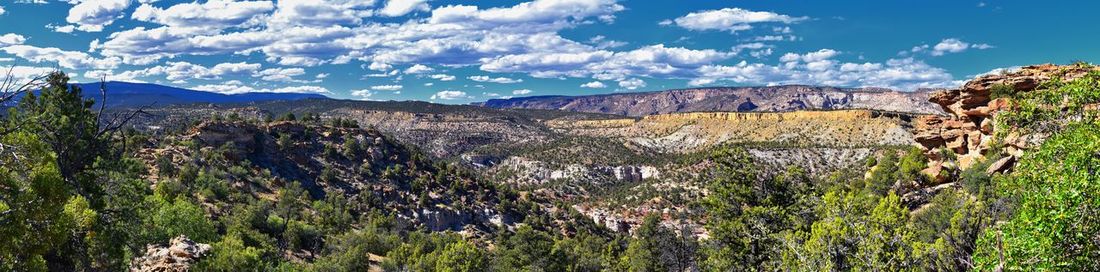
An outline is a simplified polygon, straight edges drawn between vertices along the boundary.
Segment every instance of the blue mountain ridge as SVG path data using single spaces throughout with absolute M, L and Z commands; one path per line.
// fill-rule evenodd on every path
M 106 82 L 106 106 L 110 108 L 121 107 L 160 106 L 182 104 L 205 103 L 221 104 L 242 103 L 282 100 L 298 100 L 315 98 L 320 99 L 329 98 L 320 94 L 292 93 L 266 93 L 262 92 L 233 94 L 225 94 L 187 89 L 148 83 L 112 82 Z M 100 91 L 101 83 L 86 83 L 72 84 L 82 89 L 82 95 L 87 98 L 95 99 L 100 104 L 103 99 Z

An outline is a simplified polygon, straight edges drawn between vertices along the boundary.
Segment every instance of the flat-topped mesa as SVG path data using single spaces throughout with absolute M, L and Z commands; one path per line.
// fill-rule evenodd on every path
M 1098 68 L 1075 65 L 1062 66 L 1051 64 L 1043 64 L 1023 67 L 1016 71 L 983 75 L 965 83 L 961 88 L 940 91 L 930 95 L 929 101 L 939 105 L 949 114 L 945 116 L 924 116 L 918 119 L 915 126 L 915 140 L 923 147 L 931 161 L 924 172 L 939 182 L 944 181 L 940 173 L 953 164 L 945 164 L 946 158 L 942 158 L 941 149 L 947 149 L 957 154 L 956 164 L 959 170 L 965 170 L 982 161 L 992 148 L 993 137 L 995 128 L 993 119 L 999 111 L 1013 108 L 1012 100 L 1004 97 L 995 98 L 998 89 L 1005 90 L 1013 93 L 1028 92 L 1036 89 L 1044 82 L 1057 78 L 1068 81 L 1079 78 Z M 1006 160 L 1001 160 L 991 166 L 988 172 L 996 172 L 1005 170 L 1017 159 L 1023 146 L 1015 146 L 1009 138 L 1005 140 L 1007 154 L 1013 155 Z
M 749 120 L 772 120 L 777 121 L 803 119 L 836 120 L 856 120 L 872 118 L 876 116 L 876 112 L 871 110 L 832 110 L 830 111 L 802 111 L 780 112 L 704 112 L 663 114 L 646 116 L 642 119 L 655 121 L 666 120 L 692 120 L 697 119 L 720 120 L 732 121 Z

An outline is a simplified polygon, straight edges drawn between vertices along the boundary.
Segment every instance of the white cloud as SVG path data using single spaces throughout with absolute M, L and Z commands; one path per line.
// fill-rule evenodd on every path
M 521 3 L 511 7 L 493 8 L 482 10 L 475 6 L 461 5 L 455 5 L 438 8 L 432 11 L 432 15 L 429 21 L 435 24 L 444 24 L 451 23 L 456 24 L 486 27 L 490 28 L 510 24 L 562 24 L 570 20 L 580 20 L 587 17 L 596 17 L 612 15 L 616 12 L 626 9 L 621 5 L 617 4 L 615 0 L 533 0 L 535 1 Z
M 258 89 L 248 86 L 233 84 L 209 84 L 194 87 L 191 89 L 228 94 L 234 94 L 258 92 L 271 93 L 303 93 L 326 94 L 331 94 L 331 91 L 324 87 L 318 86 L 295 86 L 276 88 L 272 89 L 268 88 Z M 241 83 L 239 82 L 226 82 L 229 83 Z
M 428 0 L 388 0 L 386 4 L 379 12 L 382 15 L 390 17 L 395 17 L 404 15 L 414 11 L 426 11 L 430 10 L 430 6 L 425 2 Z
M 368 67 L 368 69 L 377 71 L 381 71 L 383 72 L 391 70 L 393 68 L 392 65 L 386 64 L 388 63 L 376 62 L 372 62 Z
M 537 0 L 508 7 L 481 9 L 471 6 L 446 6 L 435 9 L 430 18 L 395 24 L 363 23 L 363 18 L 369 17 L 373 1 L 338 0 L 324 1 L 284 0 L 277 3 L 274 14 L 245 22 L 260 21 L 263 26 L 226 31 L 204 31 L 191 27 L 167 26 L 151 28 L 138 27 L 113 33 L 103 43 L 102 55 L 122 57 L 126 64 L 147 65 L 160 59 L 188 55 L 247 54 L 259 52 L 266 56 L 266 61 L 289 66 L 315 66 L 328 63 L 343 64 L 353 60 L 390 65 L 418 63 L 448 65 L 476 65 L 482 59 L 503 55 L 542 52 L 572 52 L 591 50 L 590 46 L 558 36 L 557 31 L 607 16 L 624 9 L 613 0 Z
M 585 88 L 605 88 L 608 86 L 603 83 L 599 81 L 593 81 L 591 82 L 590 82 L 580 85 L 580 87 Z
M 16 84 L 21 84 L 26 82 L 32 79 L 37 77 L 44 76 L 57 70 L 54 68 L 45 67 L 23 66 L 14 66 L 12 67 L 3 67 L 1 74 L 7 74 L 10 69 L 10 71 L 12 76 Z
M 285 87 L 267 90 L 263 90 L 264 92 L 281 93 L 307 93 L 328 94 L 332 94 L 327 88 L 319 86 L 292 86 L 290 87 Z
M 260 71 L 253 74 L 253 77 L 259 77 L 264 80 L 269 81 L 296 82 L 301 82 L 297 80 L 293 78 L 299 76 L 306 74 L 304 68 L 299 68 L 271 68 Z
M 327 78 L 330 74 L 328 73 L 320 73 L 315 76 L 316 79 L 323 79 Z
M 619 81 L 618 84 L 619 86 L 628 90 L 634 90 L 640 88 L 646 87 L 646 82 L 640 79 L 634 78 L 630 78 L 632 79 L 628 79 L 621 81 Z
M 442 81 L 452 81 L 456 79 L 456 77 L 452 75 L 442 74 L 435 74 L 429 76 L 430 78 L 435 79 Z
M 722 52 L 710 49 L 696 50 L 677 47 L 669 47 L 659 44 L 628 51 L 620 52 L 601 50 L 572 53 L 540 53 L 509 55 L 484 60 L 480 68 L 485 71 L 496 72 L 524 72 L 536 77 L 591 77 L 601 80 L 622 80 L 631 76 L 686 76 L 692 69 L 726 59 L 735 55 L 730 52 Z
M 931 54 L 934 56 L 940 56 L 946 53 L 957 53 L 962 52 L 969 48 L 970 44 L 957 39 L 946 39 L 932 47 L 933 50 Z
M 131 0 L 96 0 L 94 1 L 81 1 L 70 9 L 65 21 L 77 25 L 77 29 L 88 32 L 98 32 L 102 31 L 104 27 L 114 22 L 130 4 Z
M 524 81 L 521 79 L 515 79 L 504 77 L 500 77 L 494 78 L 487 76 L 470 76 L 469 79 L 478 82 L 487 82 L 505 84 L 520 83 Z
M 73 25 L 59 25 L 49 24 L 45 27 L 55 32 L 62 33 L 71 33 L 75 31 L 77 26 Z
M 254 63 L 239 62 L 237 63 L 221 63 L 217 64 L 211 69 L 210 73 L 220 76 L 226 75 L 241 74 L 247 74 L 260 69 L 262 65 Z
M 362 19 L 373 15 L 374 0 L 279 0 L 276 9 L 270 20 L 271 24 L 282 26 L 317 26 L 321 27 L 339 25 L 357 25 L 362 23 Z
M 11 33 L 7 33 L 9 34 L 0 35 L 0 47 L 23 44 L 27 40 L 24 36 L 17 34 Z
M 87 53 L 74 51 L 67 51 L 52 47 L 44 48 L 34 46 L 17 44 L 4 47 L 0 49 L 6 53 L 11 54 L 35 63 L 55 63 L 63 68 L 72 69 L 112 69 L 120 65 L 121 60 L 117 58 L 107 58 L 101 59 L 93 57 Z
M 147 4 L 143 4 L 134 11 L 130 18 L 142 21 L 151 22 L 174 27 L 189 27 L 203 29 L 218 29 L 243 25 L 247 22 L 274 9 L 273 3 L 266 1 L 238 1 L 213 0 L 200 4 L 196 2 L 179 4 L 163 9 Z
M 781 23 L 788 24 L 797 22 L 808 19 L 808 17 L 795 17 L 771 12 L 753 11 L 737 8 L 725 8 L 718 10 L 708 10 L 690 13 L 682 17 L 671 20 L 662 21 L 660 25 L 670 25 L 674 24 L 680 27 L 691 30 L 719 30 L 735 32 L 751 29 L 753 24 L 762 23 Z
M 697 76 L 689 83 L 693 85 L 706 85 L 721 81 L 732 82 L 740 84 L 768 85 L 781 84 L 802 84 L 847 87 L 882 87 L 903 90 L 914 90 L 920 88 L 950 87 L 961 84 L 943 69 L 934 67 L 913 58 L 891 59 L 883 63 L 866 62 L 862 63 L 841 62 L 831 58 L 836 55 L 835 50 L 823 49 L 818 51 L 802 54 L 791 53 L 784 55 L 785 62 L 777 65 L 769 65 L 761 63 L 750 63 L 743 61 L 735 65 L 708 65 L 696 69 Z
M 397 91 L 402 89 L 404 87 L 401 85 L 378 85 L 376 86 L 371 86 L 370 88 L 371 90 L 384 91 Z
M 352 90 L 350 93 L 351 95 L 359 98 L 362 100 L 372 100 L 370 99 L 375 93 L 370 90 L 366 89 L 362 89 L 360 90 Z
M 466 99 L 473 98 L 470 96 L 466 94 L 468 93 L 461 91 L 447 90 L 438 92 L 430 97 L 431 100 L 451 100 Z
M 6 13 L 6 11 L 3 6 L 0 6 L 0 15 L 2 15 Z
M 919 45 L 914 47 L 907 52 L 904 51 L 899 53 L 899 55 L 906 55 L 912 53 L 914 54 L 928 51 L 929 54 L 933 56 L 942 56 L 951 53 L 960 53 L 970 49 L 984 50 L 994 48 L 994 46 L 987 44 L 974 44 L 954 38 L 949 38 L 941 41 L 933 46 L 926 44 Z
M 404 70 L 404 73 L 409 74 L 419 74 L 426 73 L 434 71 L 434 69 L 430 67 L 420 64 L 416 64 Z
M 217 64 L 210 68 L 197 64 L 186 62 L 168 62 L 167 65 L 155 66 L 138 70 L 126 71 L 120 73 L 116 73 L 111 71 L 95 71 L 96 79 L 100 76 L 107 76 L 108 80 L 127 81 L 145 81 L 140 79 L 156 76 L 164 76 L 167 80 L 175 82 L 181 82 L 192 79 L 207 80 L 213 80 L 220 79 L 224 76 L 243 75 L 251 74 L 258 77 L 257 72 L 255 72 L 261 68 L 260 64 L 242 62 L 236 63 L 223 63 Z
M 602 49 L 615 48 L 625 46 L 630 43 L 626 42 L 607 39 L 604 35 L 598 35 L 589 39 L 589 43 L 593 44 L 597 49 Z
M 514 95 L 525 95 L 533 93 L 533 91 L 529 89 L 520 89 L 516 90 L 513 90 L 512 93 Z

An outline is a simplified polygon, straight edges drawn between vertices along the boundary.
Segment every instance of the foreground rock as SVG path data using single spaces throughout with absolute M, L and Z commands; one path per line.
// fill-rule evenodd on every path
M 185 236 L 180 236 L 173 239 L 166 245 L 148 245 L 145 253 L 143 256 L 136 258 L 132 261 L 130 271 L 153 272 L 188 271 L 193 264 L 206 255 L 210 250 L 211 246 L 206 244 L 197 243 L 189 239 Z
M 968 82 L 958 89 L 945 90 L 932 94 L 928 100 L 941 106 L 948 114 L 944 116 L 924 116 L 916 122 L 915 140 L 925 151 L 930 160 L 929 167 L 923 171 L 939 183 L 948 180 L 943 175 L 951 172 L 943 170 L 966 170 L 988 159 L 998 160 L 985 171 L 991 173 L 1008 171 L 1012 164 L 1027 149 L 1033 147 L 1043 139 L 1042 135 L 1022 135 L 1017 130 L 1005 131 L 1003 140 L 998 144 L 994 137 L 998 132 L 994 120 L 998 112 L 1012 109 L 1014 105 L 1011 99 L 1004 94 L 997 94 L 998 91 L 1013 93 L 1029 92 L 1035 90 L 1041 84 L 1054 78 L 1060 78 L 1067 81 L 1082 77 L 1095 68 L 1072 65 L 1066 66 L 1044 64 L 1024 67 L 1017 71 L 1005 73 L 984 75 Z M 1013 158 L 986 158 L 989 154 L 1001 152 Z M 945 155 L 949 151 L 957 155 L 953 159 Z

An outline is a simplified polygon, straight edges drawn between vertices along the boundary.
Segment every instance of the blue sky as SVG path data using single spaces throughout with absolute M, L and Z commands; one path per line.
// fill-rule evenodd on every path
M 59 67 L 79 81 L 113 80 L 146 82 L 226 93 L 255 92 L 315 92 L 338 98 L 381 100 L 424 100 L 442 103 L 466 103 L 510 96 L 567 95 L 645 91 L 706 86 L 745 86 L 787 84 L 827 85 L 845 87 L 886 87 L 901 90 L 955 86 L 967 78 L 996 69 L 1048 62 L 1097 61 L 1100 29 L 1090 19 L 1100 7 L 1098 1 L 1061 1 L 1055 4 L 1032 1 L 727 1 L 553 0 L 507 1 L 346 0 L 271 1 L 63 0 L 0 0 L 0 66 L 14 66 L 18 76 L 29 76 Z

